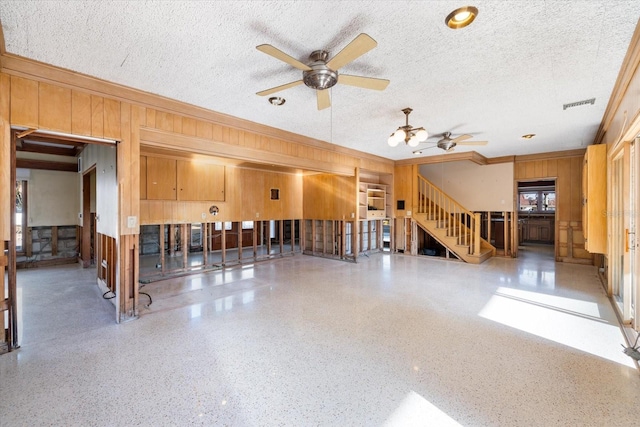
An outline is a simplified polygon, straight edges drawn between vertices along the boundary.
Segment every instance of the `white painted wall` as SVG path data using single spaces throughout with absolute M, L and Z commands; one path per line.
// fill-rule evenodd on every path
M 28 214 L 27 223 L 28 227 L 73 225 L 77 224 L 77 214 L 79 210 L 78 194 L 80 193 L 80 188 L 76 173 L 70 172 L 39 170 L 30 170 L 28 181 Z
M 95 187 L 96 191 L 95 200 L 95 211 L 98 218 L 97 225 L 97 231 L 102 234 L 115 238 L 117 238 L 118 225 L 118 191 L 116 171 L 116 147 L 94 144 L 90 144 L 86 146 L 81 155 L 82 161 L 82 169 L 84 173 L 95 166 L 96 170 L 96 176 Z M 82 206 L 82 174 L 75 174 L 80 186 L 80 194 L 78 198 L 81 203 L 77 206 Z
M 437 186 L 466 208 L 472 211 L 514 211 L 514 168 L 513 163 L 502 163 L 490 165 L 479 165 L 467 160 L 456 162 L 447 162 L 436 164 L 420 165 L 420 174 Z

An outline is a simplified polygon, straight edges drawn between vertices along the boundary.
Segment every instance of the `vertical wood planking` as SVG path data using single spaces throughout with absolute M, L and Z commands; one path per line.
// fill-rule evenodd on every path
M 213 131 L 212 124 L 208 122 L 205 122 L 199 119 L 196 123 L 196 136 L 200 138 L 208 139 L 212 139 Z
M 78 135 L 91 136 L 92 132 L 92 119 L 91 96 L 92 95 L 74 90 L 72 91 L 71 106 L 71 133 Z
M 174 123 L 173 114 L 162 111 L 156 111 L 156 120 L 155 127 L 158 129 L 170 132 L 174 132 Z
M 104 138 L 104 123 L 103 114 L 104 116 L 103 98 L 95 95 L 91 95 L 91 136 L 99 138 Z
M 196 120 L 191 118 L 183 117 L 182 120 L 182 131 L 181 131 L 184 135 L 195 136 L 196 136 Z
M 10 218 L 13 211 L 10 194 L 11 180 L 10 167 L 6 167 L 11 164 L 11 152 L 10 119 L 9 119 L 11 100 L 11 87 L 12 79 L 7 75 L 3 73 L 0 76 L 0 166 L 0 201 L 0 243 L 11 239 L 11 235 Z M 4 291 L 4 276 L 0 282 Z
M 41 82 L 40 81 L 38 93 L 38 110 L 39 124 L 38 128 L 56 131 L 66 133 L 71 133 L 71 90 L 69 89 Z
M 38 103 L 39 99 L 38 86 L 38 82 L 31 80 L 22 78 L 15 76 L 11 76 L 10 106 L 11 116 L 10 124 L 16 126 L 22 126 L 30 128 L 39 128 L 39 112 Z
M 156 126 L 156 110 L 155 110 L 151 108 L 147 108 L 146 111 L 146 126 L 151 128 L 155 128 Z
M 103 133 L 105 138 L 117 140 L 121 138 L 121 102 L 106 98 L 103 101 Z

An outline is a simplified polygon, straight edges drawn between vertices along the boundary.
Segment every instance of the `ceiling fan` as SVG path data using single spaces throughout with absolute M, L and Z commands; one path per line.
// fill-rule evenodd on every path
M 383 90 L 388 86 L 389 80 L 368 77 L 338 74 L 338 69 L 353 61 L 377 46 L 377 42 L 367 34 L 361 33 L 336 55 L 328 61 L 329 52 L 322 50 L 317 50 L 311 53 L 308 64 L 303 63 L 274 47 L 268 44 L 258 45 L 257 49 L 298 69 L 303 71 L 302 79 L 262 91 L 256 93 L 260 96 L 265 96 L 303 84 L 316 90 L 318 111 L 331 106 L 328 89 L 339 83 L 368 89 Z
M 444 150 L 448 152 L 452 151 L 458 145 L 475 145 L 480 146 L 488 144 L 488 141 L 467 141 L 473 137 L 472 135 L 464 134 L 454 138 L 451 138 L 451 132 L 445 132 L 441 134 L 441 139 L 438 140 L 435 146 Z

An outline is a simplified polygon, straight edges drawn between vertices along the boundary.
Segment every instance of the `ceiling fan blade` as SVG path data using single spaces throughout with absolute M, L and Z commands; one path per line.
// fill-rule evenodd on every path
M 331 69 L 336 70 L 366 53 L 377 46 L 377 42 L 367 34 L 361 33 L 330 60 L 325 64 Z
M 470 139 L 474 136 L 467 134 L 463 134 L 451 140 L 452 142 L 457 143 L 464 141 L 468 139 Z
M 264 96 L 272 94 L 289 88 L 297 86 L 303 83 L 302 79 L 297 81 L 296 81 L 279 86 L 275 87 L 262 91 L 255 93 L 260 96 Z
M 388 85 L 390 81 L 385 79 L 381 79 L 368 77 L 339 74 L 338 79 L 338 83 L 369 89 L 380 90 L 384 90 Z
M 467 141 L 465 142 L 457 142 L 456 145 L 470 145 L 468 146 L 475 145 L 487 145 L 488 143 L 488 141 Z
M 289 64 L 298 69 L 305 71 L 309 71 L 312 69 L 310 67 L 278 49 L 272 46 L 267 44 L 263 44 L 256 47 L 256 49 L 273 57 Z
M 322 110 L 330 107 L 331 105 L 329 91 L 327 90 L 316 90 L 317 94 L 317 104 L 318 110 Z

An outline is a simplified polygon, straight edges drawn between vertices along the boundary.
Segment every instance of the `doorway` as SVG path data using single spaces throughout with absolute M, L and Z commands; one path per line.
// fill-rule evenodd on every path
M 530 250 L 545 256 L 555 256 L 556 236 L 556 180 L 546 180 L 520 181 L 517 184 L 517 209 L 518 213 L 517 232 L 518 251 L 524 251 Z
M 25 344 L 48 342 L 113 322 L 116 310 L 113 304 L 104 298 L 96 284 L 97 270 L 93 257 L 97 187 L 96 164 L 109 161 L 109 167 L 101 167 L 101 181 L 115 182 L 116 145 L 112 143 L 89 141 L 71 135 L 53 134 L 32 129 L 12 129 L 11 178 L 15 185 L 11 189 L 11 196 L 15 201 L 15 213 L 11 216 L 12 238 L 9 248 L 9 269 L 10 339 L 13 350 Z M 81 160 L 85 156 L 89 168 L 83 169 Z M 113 207 L 118 205 L 108 198 L 104 201 Z

